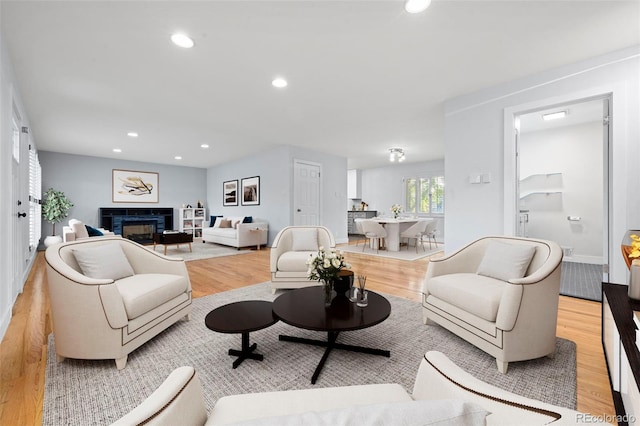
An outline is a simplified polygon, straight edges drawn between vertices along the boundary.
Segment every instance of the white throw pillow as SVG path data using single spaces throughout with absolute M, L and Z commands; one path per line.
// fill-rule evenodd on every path
M 318 233 L 317 229 L 313 228 L 306 229 L 294 229 L 292 237 L 292 251 L 318 251 Z
M 218 217 L 214 224 L 213 228 L 220 228 L 221 222 L 227 218 L 224 217 Z
M 516 244 L 511 244 L 498 241 L 491 241 L 488 245 L 483 258 L 477 270 L 478 274 L 494 278 L 505 281 L 524 277 L 526 272 L 535 252 L 535 247 L 526 245 Z
M 134 272 L 123 251 L 119 243 L 114 242 L 93 247 L 71 249 L 81 270 L 84 275 L 92 278 L 101 279 L 111 279 L 116 280 L 134 275 Z

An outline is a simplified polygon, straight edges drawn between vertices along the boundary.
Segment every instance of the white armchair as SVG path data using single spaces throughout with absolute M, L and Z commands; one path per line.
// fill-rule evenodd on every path
M 275 237 L 270 254 L 270 265 L 272 289 L 274 293 L 279 288 L 300 288 L 318 284 L 318 281 L 309 280 L 307 276 L 308 268 L 307 261 L 312 254 L 316 254 L 319 248 L 335 249 L 335 241 L 333 235 L 325 226 L 290 226 L 282 229 Z
M 562 256 L 562 250 L 557 243 L 550 241 L 511 237 L 488 237 L 482 238 L 447 256 L 433 259 L 429 262 L 423 287 L 423 318 L 425 323 L 435 322 L 496 358 L 499 372 L 506 373 L 509 362 L 533 359 L 553 354 L 555 350 L 557 316 Z
M 66 358 L 87 359 L 114 359 L 118 369 L 125 368 L 128 354 L 182 318 L 189 316 L 192 308 L 191 285 L 185 263 L 182 259 L 171 259 L 156 253 L 130 240 L 117 237 L 102 237 L 64 243 L 46 249 L 47 277 L 57 358 L 59 362 Z

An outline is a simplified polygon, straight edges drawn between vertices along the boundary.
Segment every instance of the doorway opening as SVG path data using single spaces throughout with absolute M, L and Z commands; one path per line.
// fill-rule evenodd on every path
M 609 132 L 609 97 L 600 97 L 545 107 L 515 114 L 516 164 L 517 236 L 553 240 L 561 245 L 564 254 L 560 294 L 592 300 L 601 300 L 601 282 L 608 280 L 608 166 Z

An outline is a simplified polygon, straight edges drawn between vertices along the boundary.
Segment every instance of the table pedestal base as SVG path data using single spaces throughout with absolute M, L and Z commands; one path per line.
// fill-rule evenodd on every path
M 233 369 L 237 368 L 245 359 L 251 359 L 261 361 L 264 359 L 263 355 L 254 353 L 257 346 L 256 342 L 249 346 L 249 332 L 243 332 L 242 335 L 242 345 L 241 350 L 229 349 L 228 354 L 234 356 L 239 357 L 232 363 Z
M 328 336 L 326 341 L 283 335 L 279 335 L 279 340 L 284 341 L 307 344 L 316 346 L 327 347 L 319 363 L 314 372 L 311 380 L 311 384 L 315 384 L 319 376 L 330 353 L 334 349 L 338 349 L 375 355 L 390 357 L 390 351 L 353 345 L 342 344 L 335 342 L 340 332 L 333 332 L 329 331 Z

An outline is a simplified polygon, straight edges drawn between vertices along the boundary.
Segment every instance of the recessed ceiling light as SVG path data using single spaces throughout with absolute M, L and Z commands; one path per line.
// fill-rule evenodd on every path
M 122 151 L 122 150 L 118 148 L 115 148 L 114 147 L 113 152 L 117 153 L 121 153 Z
M 183 158 L 180 156 L 175 156 L 174 159 L 176 160 L 180 160 Z
M 288 85 L 287 81 L 283 78 L 277 77 L 279 78 L 275 78 L 272 82 L 272 85 L 277 88 L 283 88 L 287 86 Z
M 209 148 L 209 145 L 207 144 L 203 144 L 202 143 L 201 148 L 206 148 L 204 149 Z
M 405 4 L 405 10 L 409 13 L 419 13 L 425 10 L 430 6 L 431 0 L 407 0 Z
M 187 48 L 191 48 L 194 46 L 194 42 L 191 38 L 184 34 L 180 33 L 176 33 L 171 36 L 171 39 L 173 43 L 180 47 Z
M 140 135 L 136 132 L 129 132 L 128 131 L 127 136 L 134 138 L 136 138 Z
M 542 117 L 545 121 L 558 119 L 566 117 L 568 113 L 568 111 L 564 110 L 562 111 L 555 112 L 553 113 L 543 114 Z

